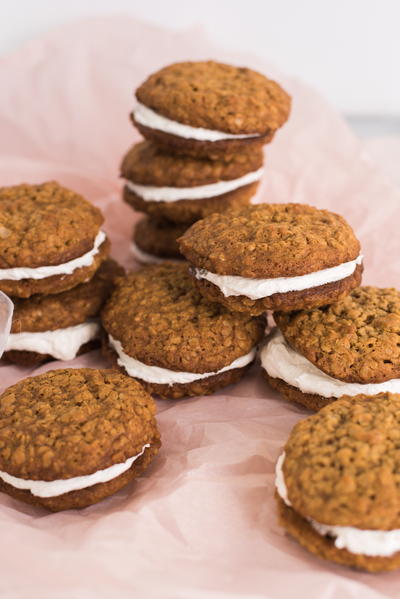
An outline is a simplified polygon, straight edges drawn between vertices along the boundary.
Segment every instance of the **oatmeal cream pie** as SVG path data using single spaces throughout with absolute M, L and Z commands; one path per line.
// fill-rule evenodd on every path
M 400 394 L 381 393 L 373 397 L 363 396 L 345 397 L 325 407 L 317 413 L 299 422 L 293 429 L 276 466 L 276 495 L 280 524 L 304 547 L 317 556 L 343 565 L 372 572 L 392 570 L 400 567 L 400 478 Z
M 112 291 L 115 278 L 124 274 L 124 269 L 111 259 L 106 259 L 92 279 L 60 294 L 46 295 L 35 295 L 27 299 L 13 298 L 14 310 L 11 330 L 2 359 L 22 365 L 31 366 L 51 359 L 70 360 L 99 344 L 100 334 L 100 310 Z
M 290 96 L 274 81 L 257 72 L 247 68 L 233 66 L 212 61 L 184 62 L 170 65 L 151 75 L 136 91 L 137 103 L 132 115 L 133 122 L 144 136 L 169 151 L 207 158 L 228 160 L 233 154 L 248 148 L 259 148 L 264 144 L 272 140 L 275 133 L 287 120 L 290 112 Z
M 352 291 L 349 296 L 332 305 L 314 309 L 288 313 L 278 312 L 273 315 L 280 330 L 273 333 L 261 352 L 261 362 L 267 381 L 288 399 L 312 409 L 318 409 L 344 395 L 354 396 L 359 394 L 372 395 L 382 392 L 400 393 L 400 292 L 391 288 L 361 287 Z
M 361 282 L 362 260 L 359 243 L 347 222 L 339 215 L 302 204 L 260 204 L 222 214 L 213 214 L 191 226 L 179 240 L 180 250 L 192 265 L 192 273 L 202 294 L 210 300 L 221 303 L 231 310 L 258 315 L 270 309 L 287 311 L 314 307 L 332 303 L 345 296 Z
M 190 224 L 214 212 L 221 212 L 248 204 L 256 192 L 263 170 L 263 153 L 261 149 L 252 149 L 240 152 L 234 156 L 230 162 L 214 161 L 175 155 L 163 151 L 151 142 L 145 141 L 133 146 L 123 159 L 120 175 L 127 181 L 123 192 L 124 200 L 136 210 L 147 213 L 152 218 L 165 219 L 175 223 L 183 223 Z
M 117 281 L 116 288 L 102 312 L 102 320 L 107 336 L 105 351 L 122 372 L 138 379 L 147 390 L 163 398 L 176 399 L 186 396 L 209 394 L 240 379 L 255 357 L 257 344 L 264 335 L 264 318 L 255 318 L 245 314 L 232 314 L 223 306 L 210 302 L 200 295 L 187 271 L 187 264 L 173 264 L 165 261 L 163 264 L 148 266 Z
M 172 260 L 182 260 L 183 256 L 180 253 L 177 240 L 187 229 L 187 225 L 181 224 L 174 224 L 167 221 L 157 221 L 145 216 L 134 225 L 133 238 L 131 248 L 132 253 L 136 260 L 143 264 L 149 264 L 160 263 L 167 259 Z
M 142 473 L 150 463 L 160 447 L 160 438 L 155 419 L 155 405 L 152 399 L 136 381 L 111 370 L 81 369 L 61 369 L 25 379 L 6 389 L 0 397 L 0 491 L 22 501 L 56 511 L 89 506 L 115 493 Z
M 50 294 L 62 292 L 90 279 L 107 256 L 109 251 L 109 243 L 104 232 L 100 228 L 103 222 L 101 211 L 76 193 L 61 186 L 54 181 L 36 185 L 23 184 L 15 186 L 0 188 L 0 290 L 11 296 L 26 298 L 34 294 Z

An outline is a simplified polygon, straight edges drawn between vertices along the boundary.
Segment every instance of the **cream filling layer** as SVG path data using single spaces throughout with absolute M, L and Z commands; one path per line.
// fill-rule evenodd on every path
M 77 325 L 55 330 L 40 332 L 29 332 L 13 333 L 9 335 L 6 346 L 6 351 L 16 350 L 17 351 L 27 351 L 36 352 L 40 354 L 49 354 L 54 358 L 60 360 L 70 360 L 75 358 L 81 346 L 98 336 L 100 329 L 99 323 L 92 321 L 88 321 Z
M 336 526 L 323 524 L 319 523 L 312 519 L 307 518 L 307 520 L 314 530 L 322 536 L 328 536 L 334 538 L 335 547 L 339 549 L 345 549 L 354 554 L 359 554 L 373 557 L 374 556 L 389 557 L 400 550 L 400 529 L 386 530 L 367 530 L 346 526 Z M 285 457 L 285 452 L 278 459 L 276 466 L 276 488 L 279 495 L 287 506 L 291 506 L 288 495 L 283 473 L 283 465 Z
M 235 139 L 242 139 L 260 137 L 259 133 L 247 134 L 232 134 L 225 132 L 198 127 L 193 127 L 167 118 L 156 112 L 139 102 L 138 101 L 133 112 L 134 120 L 144 126 L 187 139 L 191 139 L 199 141 L 205 141 L 214 142 L 222 140 Z
M 174 187 L 160 187 L 136 184 L 132 181 L 127 180 L 126 183 L 128 188 L 145 201 L 164 202 L 173 202 L 181 200 L 196 200 L 210 198 L 224 194 L 250 184 L 260 179 L 263 173 L 263 167 L 255 171 L 251 172 L 239 178 L 231 180 L 218 182 L 206 185 L 182 188 Z
M 260 353 L 261 365 L 271 377 L 280 379 L 303 392 L 317 395 L 327 398 L 333 397 L 338 398 L 344 395 L 354 396 L 359 394 L 363 394 L 372 396 L 382 392 L 400 393 L 400 379 L 393 379 L 380 383 L 350 383 L 333 378 L 319 369 L 306 358 L 291 348 L 284 338 L 281 332 L 277 329 L 272 335 L 269 341 L 265 344 Z
M 120 342 L 109 335 L 109 340 L 110 344 L 117 354 L 117 363 L 131 376 L 145 381 L 150 383 L 171 385 L 176 384 L 184 384 L 216 375 L 237 368 L 241 368 L 252 362 L 256 354 L 256 348 L 254 348 L 247 354 L 238 358 L 228 365 L 217 371 L 205 373 L 196 373 L 175 371 L 155 366 L 149 366 L 127 355 L 123 350 Z
M 101 230 L 97 235 L 95 239 L 93 249 L 79 257 L 62 264 L 32 268 L 26 267 L 20 267 L 0 269 L 0 280 L 9 280 L 16 281 L 26 279 L 42 279 L 56 275 L 71 275 L 76 269 L 89 266 L 93 263 L 94 257 L 99 251 L 99 248 L 106 238 L 106 234 Z
M 304 275 L 292 277 L 281 277 L 265 279 L 254 279 L 238 276 L 224 275 L 220 275 L 198 268 L 193 269 L 196 278 L 208 280 L 219 288 L 225 297 L 234 296 L 244 296 L 254 300 L 265 298 L 277 293 L 286 293 L 292 291 L 299 291 L 316 287 L 341 280 L 353 274 L 357 266 L 362 263 L 363 255 L 359 255 L 356 259 L 331 268 L 325 269 Z
M 38 497 L 45 498 L 55 497 L 72 491 L 81 490 L 97 484 L 107 482 L 117 477 L 129 469 L 135 460 L 142 456 L 146 449 L 150 447 L 150 444 L 145 444 L 140 453 L 126 460 L 125 462 L 116 464 L 110 467 L 88 475 L 50 481 L 43 481 L 18 478 L 0 470 L 0 478 L 6 483 L 18 489 L 30 491 L 34 495 Z
M 131 251 L 135 259 L 139 262 L 143 264 L 159 264 L 166 261 L 170 262 L 181 263 L 182 259 L 167 257 L 162 258 L 149 253 L 145 252 L 138 247 L 134 241 L 131 241 Z

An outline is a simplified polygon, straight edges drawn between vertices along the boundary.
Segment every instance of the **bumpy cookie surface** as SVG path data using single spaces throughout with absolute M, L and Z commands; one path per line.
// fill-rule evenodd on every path
M 251 278 L 295 277 L 338 265 L 356 259 L 360 252 L 360 245 L 351 228 L 342 216 L 302 204 L 260 204 L 223 214 L 213 214 L 193 225 L 179 240 L 180 248 L 184 256 L 197 267 L 222 275 L 234 275 Z
M 289 343 L 298 351 L 324 372 L 335 378 L 349 382 L 368 383 L 379 383 L 391 379 L 400 377 L 400 292 L 392 288 L 360 287 L 351 292 L 349 296 L 332 305 L 316 309 L 290 313 L 275 313 L 275 320 Z
M 0 268 L 49 266 L 67 262 L 84 254 L 92 249 L 95 238 L 104 219 L 99 210 L 76 193 L 61 186 L 55 182 L 48 182 L 38 185 L 21 184 L 17 186 L 0 188 Z
M 276 82 L 268 79 L 263 75 L 248 68 L 236 67 L 212 61 L 204 62 L 183 62 L 170 65 L 153 74 L 137 89 L 136 96 L 140 102 L 169 119 L 195 127 L 199 127 L 227 132 L 233 134 L 249 134 L 262 135 L 281 126 L 287 120 L 290 109 L 290 97 Z
M 100 267 L 93 278 L 88 283 L 83 283 L 63 293 L 51 295 L 35 295 L 28 299 L 13 298 L 14 308 L 11 333 L 49 331 L 74 326 L 98 315 L 103 304 L 111 293 L 113 286 L 113 279 L 124 274 L 124 269 L 113 260 L 108 258 Z
M 176 225 L 162 221 L 156 221 L 150 218 L 145 217 L 140 220 L 134 228 L 133 240 L 139 249 L 145 252 L 161 258 L 183 258 L 180 253 L 177 242 L 177 238 L 185 232 L 187 225 Z
M 222 306 L 210 303 L 200 295 L 187 271 L 187 264 L 164 264 L 146 267 L 119 280 L 115 290 L 102 312 L 102 321 L 107 332 L 115 339 L 121 342 L 124 352 L 145 364 L 163 367 L 172 370 L 198 373 L 213 372 L 222 368 L 249 352 L 262 338 L 264 330 L 264 321 L 245 314 L 232 314 Z
M 41 375 L 25 379 L 7 389 L 0 397 L 0 470 L 19 478 L 48 481 L 86 475 L 125 461 L 140 452 L 146 443 L 152 443 L 158 436 L 155 420 L 155 406 L 153 400 L 136 381 L 114 371 L 89 369 L 65 369 L 50 371 Z
M 312 519 L 320 523 L 366 529 L 390 530 L 400 528 L 400 451 L 399 447 L 400 433 L 400 394 L 382 393 L 373 397 L 364 396 L 346 397 L 334 402 L 295 426 L 285 447 L 286 457 L 282 466 L 289 499 L 294 510 L 303 517 Z
M 162 187 L 191 187 L 207 185 L 221 181 L 228 181 L 239 178 L 262 167 L 263 161 L 263 152 L 259 150 L 244 151 L 234 156 L 230 162 L 214 161 L 203 159 L 197 159 L 186 156 L 179 156 L 163 151 L 156 145 L 148 141 L 143 141 L 133 146 L 124 157 L 121 166 L 121 176 L 126 179 L 142 185 Z

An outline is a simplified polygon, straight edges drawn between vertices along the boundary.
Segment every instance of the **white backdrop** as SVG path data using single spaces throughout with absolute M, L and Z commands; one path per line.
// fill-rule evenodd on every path
M 400 50 L 400 0 L 392 0 L 66 0 L 0 0 L 0 53 L 14 50 L 18 45 L 56 25 L 87 16 L 124 12 L 169 28 L 182 28 L 202 26 L 213 40 L 225 46 L 258 54 L 282 69 L 303 79 L 324 93 L 336 107 L 348 114 L 396 116 L 400 114 L 400 77 L 399 72 Z

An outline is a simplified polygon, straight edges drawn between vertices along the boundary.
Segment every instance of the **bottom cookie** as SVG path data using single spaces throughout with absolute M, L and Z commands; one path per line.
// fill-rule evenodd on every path
M 334 541 L 331 537 L 324 536 L 315 531 L 307 521 L 290 507 L 286 505 L 277 493 L 276 496 L 279 522 L 281 526 L 305 548 L 313 554 L 326 560 L 350 567 L 371 572 L 377 572 L 394 570 L 400 567 L 400 552 L 395 553 L 389 557 L 368 556 L 359 554 L 354 554 L 345 549 L 339 549 L 335 546 Z
M 3 353 L 2 357 L 0 358 L 6 362 L 15 364 L 19 366 L 36 366 L 55 359 L 54 357 L 49 354 L 43 354 L 31 351 L 10 350 Z M 78 351 L 77 356 L 84 354 L 100 347 L 100 342 L 98 338 L 96 338 L 82 345 Z
M 214 284 L 203 278 L 196 278 L 195 271 L 193 268 L 192 273 L 196 283 L 201 293 L 210 301 L 220 303 L 227 307 L 230 311 L 237 312 L 246 312 L 252 315 L 258 315 L 270 310 L 291 311 L 314 308 L 337 302 L 347 296 L 349 292 L 360 284 L 363 266 L 358 264 L 353 274 L 341 280 L 310 288 L 299 291 L 292 291 L 284 293 L 276 293 L 264 298 L 253 300 L 243 295 L 235 296 L 236 295 L 225 296 L 221 290 Z
M 133 463 L 130 469 L 117 477 L 107 482 L 97 484 L 87 488 L 69 492 L 55 497 L 38 497 L 32 494 L 30 491 L 18 489 L 0 480 L 0 492 L 3 492 L 16 499 L 35 506 L 40 506 L 54 512 L 72 509 L 81 509 L 97 503 L 103 499 L 114 494 L 143 473 L 151 462 L 153 458 L 158 452 L 161 445 L 159 436 L 155 436 L 150 447 L 146 449 L 142 456 Z
M 178 259 L 183 260 L 183 256 L 180 253 L 176 239 L 184 233 L 188 226 L 186 225 L 176 225 L 161 221 L 156 221 L 147 217 L 143 217 L 136 225 L 133 232 L 132 251 L 136 259 L 142 263 L 156 263 L 166 259 Z
M 337 399 L 336 397 L 327 398 L 314 394 L 304 393 L 299 389 L 287 383 L 281 379 L 272 377 L 264 370 L 262 370 L 262 374 L 270 386 L 279 392 L 288 400 L 301 405 L 311 410 L 317 411 Z
M 211 394 L 220 389 L 229 385 L 237 382 L 242 378 L 252 364 L 248 364 L 247 366 L 230 370 L 202 379 L 185 384 L 177 383 L 169 385 L 152 383 L 144 381 L 138 378 L 136 379 L 143 387 L 148 392 L 162 399 L 181 399 L 185 397 L 191 397 Z M 123 367 L 118 365 L 116 352 L 111 348 L 106 340 L 103 341 L 103 353 L 113 366 L 125 375 L 129 376 Z

